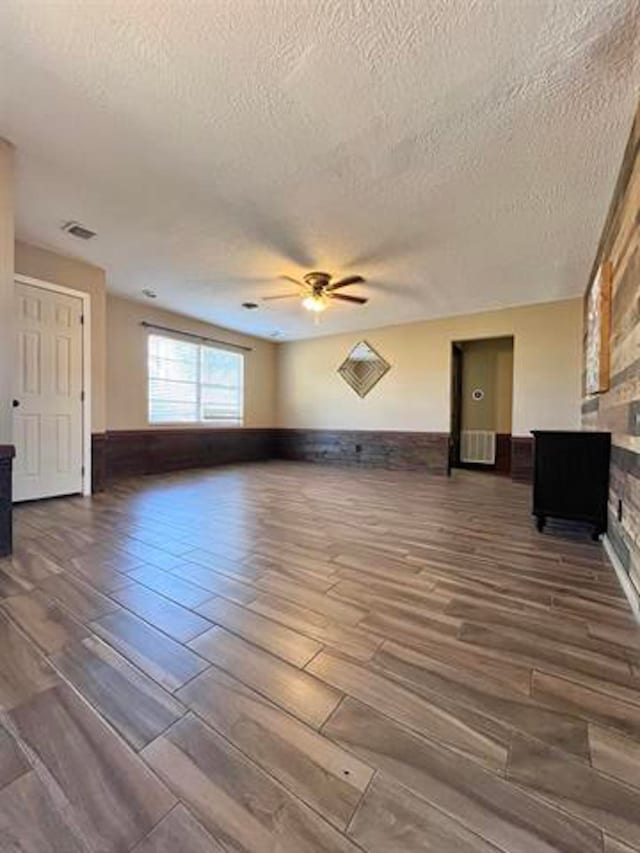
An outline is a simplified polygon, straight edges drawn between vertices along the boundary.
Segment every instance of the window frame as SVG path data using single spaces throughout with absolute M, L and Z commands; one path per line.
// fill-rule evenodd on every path
M 146 349 L 147 385 L 146 389 L 147 411 L 147 425 L 157 428 L 167 427 L 224 429 L 240 428 L 244 426 L 245 408 L 245 354 L 230 346 L 226 347 L 213 344 L 209 344 L 205 341 L 193 340 L 186 336 L 156 331 L 151 331 L 147 334 Z M 151 385 L 152 378 L 150 369 L 151 347 L 151 341 L 154 337 L 186 343 L 196 348 L 198 352 L 197 363 L 197 379 L 195 383 L 187 383 L 196 385 L 196 403 L 198 418 L 194 420 L 153 420 L 151 410 L 152 406 Z M 240 388 L 239 392 L 240 402 L 239 418 L 234 420 L 202 419 L 202 389 L 212 383 L 202 383 L 202 352 L 205 349 L 234 354 L 240 358 Z

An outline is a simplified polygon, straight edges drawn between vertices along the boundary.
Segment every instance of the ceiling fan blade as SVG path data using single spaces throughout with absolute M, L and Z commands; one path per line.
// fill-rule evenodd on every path
M 306 285 L 302 282 L 301 282 L 290 276 L 284 275 L 279 276 L 280 279 L 288 281 L 302 288 L 306 289 L 307 285 Z
M 289 293 L 287 294 L 283 294 L 270 296 L 262 297 L 262 301 L 268 301 L 284 299 L 291 298 L 300 298 L 300 293 Z
M 359 297 L 340 294 L 329 293 L 327 294 L 330 298 L 362 305 L 367 303 L 368 299 L 363 297 Z
M 334 290 L 354 284 L 360 283 L 364 283 L 365 279 L 359 275 L 353 275 L 340 280 L 334 283 L 331 283 L 324 289 L 328 292 L 334 291 Z

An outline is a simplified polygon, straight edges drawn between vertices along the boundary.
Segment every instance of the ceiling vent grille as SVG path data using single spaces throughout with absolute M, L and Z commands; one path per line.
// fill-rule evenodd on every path
M 62 227 L 62 230 L 80 239 L 87 240 L 91 239 L 96 236 L 96 233 L 74 221 L 66 222 Z

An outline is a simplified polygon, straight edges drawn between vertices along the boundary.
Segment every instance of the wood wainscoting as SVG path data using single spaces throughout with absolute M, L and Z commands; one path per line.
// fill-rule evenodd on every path
M 278 458 L 299 461 L 306 461 L 375 467 L 397 470 L 424 470 L 437 475 L 446 475 L 448 466 L 449 433 L 353 430 L 279 429 L 276 433 L 276 453 Z
M 533 481 L 533 471 L 534 441 L 532 436 L 513 436 L 511 443 L 511 450 L 512 454 L 511 465 L 512 479 L 517 482 L 530 483 Z
M 108 482 L 121 477 L 163 473 L 177 470 L 238 462 L 261 461 L 275 458 L 349 465 L 354 464 L 398 470 L 423 470 L 439 475 L 447 473 L 448 434 L 406 432 L 245 428 L 217 429 L 126 430 L 92 434 L 92 480 L 94 492 L 102 491 Z
M 11 554 L 12 550 L 12 465 L 15 454 L 15 449 L 13 445 L 0 444 L 0 557 Z
M 496 473 L 506 476 L 510 476 L 512 467 L 512 438 L 511 434 L 503 433 L 496 433 L 496 452 L 494 469 Z
M 120 430 L 92 435 L 93 491 L 101 491 L 109 481 L 122 477 L 149 474 L 156 474 L 185 469 L 248 461 L 262 461 L 275 457 L 274 429 L 236 428 L 190 429 L 175 429 Z
M 91 483 L 92 493 L 100 492 L 104 490 L 107 481 L 106 458 L 106 433 L 93 433 L 91 439 Z
M 264 428 L 217 428 L 213 429 L 175 429 L 121 430 L 92 434 L 92 487 L 94 492 L 102 491 L 108 482 L 121 477 L 162 473 L 191 468 L 212 466 L 229 463 L 281 459 L 399 470 L 417 470 L 444 476 L 448 468 L 449 437 L 448 433 L 353 430 L 276 429 Z M 530 482 L 532 477 L 532 439 L 499 435 L 495 471 L 507 475 L 510 469 L 513 479 L 522 482 Z

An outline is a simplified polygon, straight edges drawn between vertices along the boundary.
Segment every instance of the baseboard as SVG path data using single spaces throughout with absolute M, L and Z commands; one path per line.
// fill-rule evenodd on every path
M 606 554 L 614 569 L 624 593 L 628 601 L 634 617 L 640 625 L 640 598 L 632 582 L 619 559 L 608 536 L 605 534 L 602 539 L 603 546 Z

